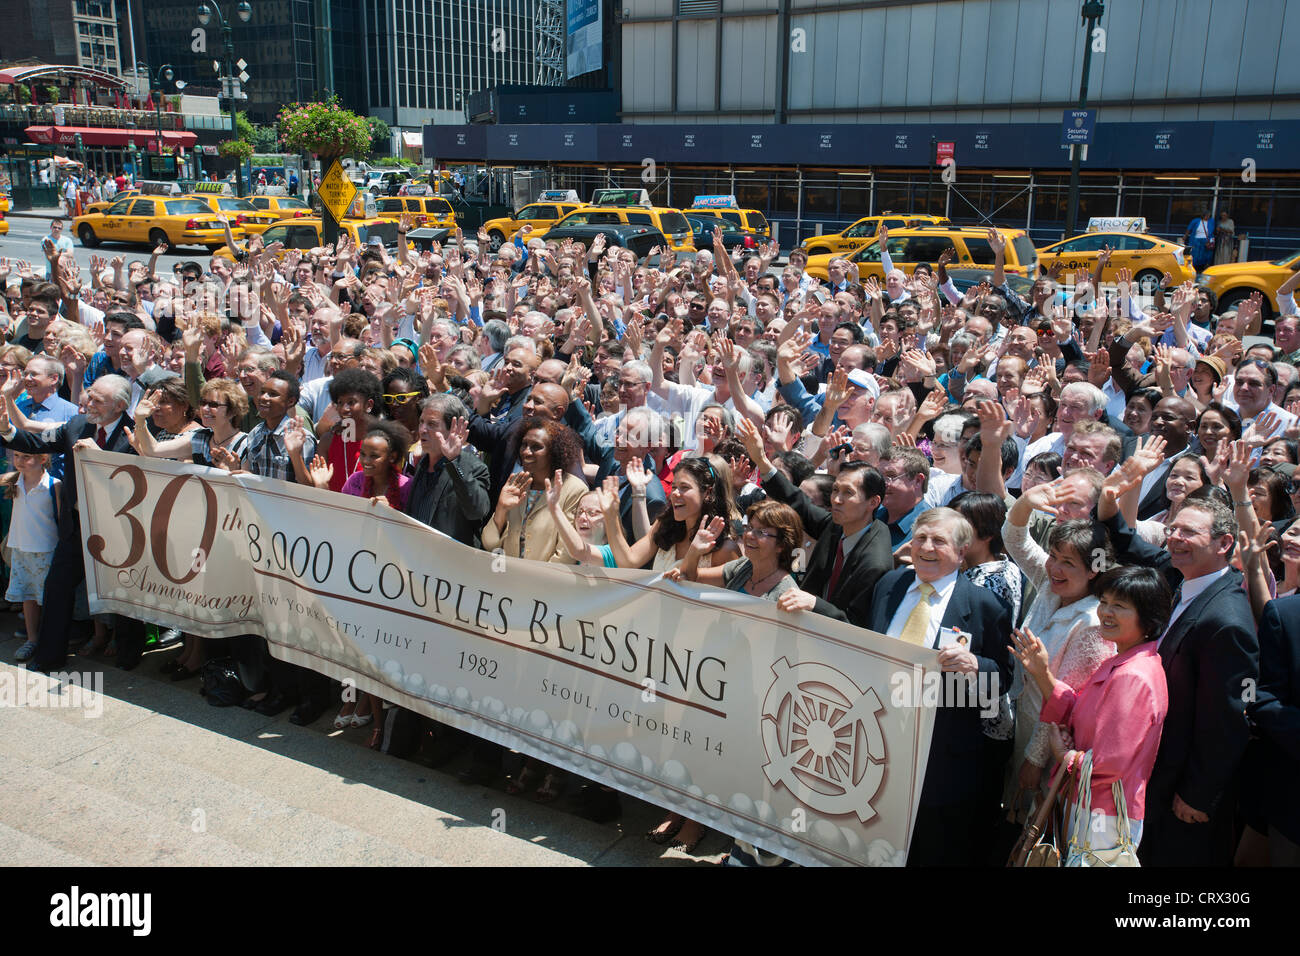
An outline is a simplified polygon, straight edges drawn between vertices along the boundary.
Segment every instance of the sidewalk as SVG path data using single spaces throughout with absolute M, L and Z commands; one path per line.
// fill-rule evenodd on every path
M 54 207 L 46 208 L 45 207 L 19 211 L 11 209 L 4 214 L 6 219 L 24 218 L 48 220 L 57 217 L 65 217 L 62 207 Z
M 69 706 L 69 686 L 14 698 L 13 691 L 29 672 L 0 662 L 0 681 L 10 692 L 0 695 L 0 858 L 7 865 L 307 865 L 698 866 L 716 860 L 729 841 L 711 836 L 704 856 L 694 859 L 647 844 L 640 835 L 659 821 L 663 811 L 624 796 L 622 824 L 595 825 L 561 808 L 507 795 L 501 788 L 461 785 L 454 774 L 460 763 L 440 770 L 377 753 L 363 746 L 371 728 L 334 732 L 328 715 L 307 729 L 238 708 L 213 708 L 197 694 L 197 681 L 175 684 L 155 676 L 161 654 L 154 652 L 133 672 L 70 660 L 69 669 L 103 670 L 102 712 Z

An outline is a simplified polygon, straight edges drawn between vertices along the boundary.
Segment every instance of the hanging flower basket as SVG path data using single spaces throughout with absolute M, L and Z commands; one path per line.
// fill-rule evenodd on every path
M 365 118 L 339 107 L 337 101 L 297 104 L 282 109 L 278 119 L 281 142 L 289 152 L 310 153 L 322 158 L 336 158 L 346 156 L 365 156 L 369 154 L 371 143 L 370 128 Z

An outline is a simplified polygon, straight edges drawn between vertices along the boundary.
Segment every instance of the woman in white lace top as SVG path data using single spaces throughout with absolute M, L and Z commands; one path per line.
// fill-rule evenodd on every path
M 1023 624 L 1042 640 L 1047 649 L 1054 675 L 1072 687 L 1079 689 L 1101 663 L 1115 654 L 1114 645 L 1100 638 L 1097 598 L 1089 593 L 1092 581 L 1114 563 L 1113 551 L 1103 528 L 1092 521 L 1068 521 L 1055 526 L 1050 535 L 1046 553 L 1028 535 L 1028 521 L 1034 509 L 1054 515 L 1061 489 L 1061 479 L 1032 489 L 1014 503 L 1002 532 L 1007 553 L 1018 564 L 1037 593 Z M 1012 767 L 1018 768 L 1016 778 L 1010 785 L 1012 799 L 1016 787 L 1032 790 L 1039 786 L 1051 755 L 1046 725 L 1038 721 L 1043 701 L 1040 691 L 1033 681 L 1026 681 L 1018 665 L 1011 692 L 1016 702 L 1016 733 Z

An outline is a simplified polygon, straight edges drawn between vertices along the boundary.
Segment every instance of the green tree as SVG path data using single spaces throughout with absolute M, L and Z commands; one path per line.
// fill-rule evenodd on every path
M 249 142 L 250 144 L 254 142 L 254 127 L 245 112 L 240 111 L 236 115 L 236 138 Z

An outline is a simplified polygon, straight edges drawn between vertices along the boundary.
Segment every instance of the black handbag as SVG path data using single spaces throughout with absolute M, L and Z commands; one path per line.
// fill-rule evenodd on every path
M 248 694 L 239 677 L 237 665 L 232 657 L 224 657 L 207 661 L 202 665 L 201 672 L 202 686 L 200 692 L 211 706 L 224 707 L 239 705 Z

